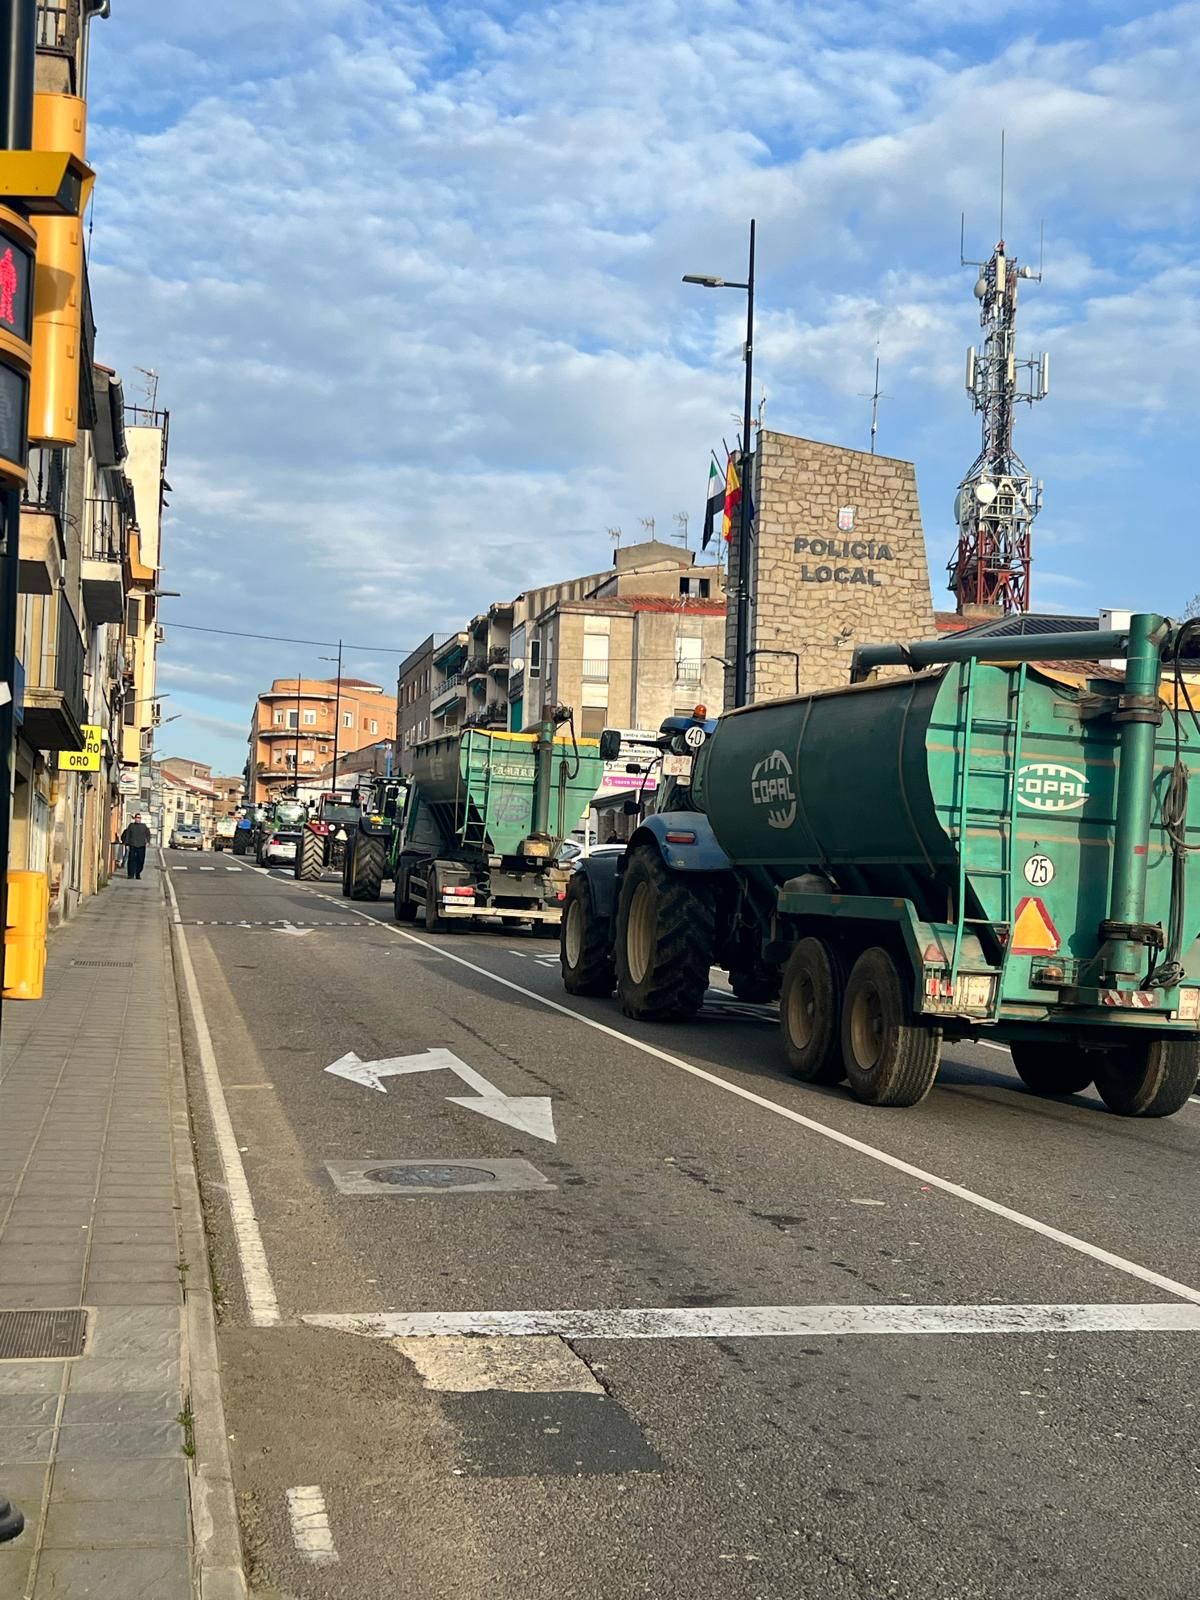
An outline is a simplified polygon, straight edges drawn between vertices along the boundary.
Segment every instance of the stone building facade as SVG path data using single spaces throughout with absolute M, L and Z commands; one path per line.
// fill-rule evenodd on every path
M 751 599 L 751 649 L 748 678 L 751 701 L 845 685 L 854 647 L 861 643 L 928 638 L 935 635 L 935 621 L 914 467 L 911 463 L 765 430 L 760 433 L 753 476 L 757 536 L 752 546 Z M 733 593 L 737 575 L 736 536 L 730 548 L 729 602 L 725 656 L 733 661 L 735 627 Z M 726 672 L 726 704 L 731 703 L 731 673 Z

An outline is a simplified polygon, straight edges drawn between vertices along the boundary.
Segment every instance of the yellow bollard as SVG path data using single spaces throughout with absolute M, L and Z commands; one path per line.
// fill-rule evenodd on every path
M 38 1000 L 43 996 L 46 958 L 49 892 L 48 876 L 44 873 L 31 871 L 11 871 L 8 875 L 7 925 L 4 936 L 3 998 L 7 1000 Z

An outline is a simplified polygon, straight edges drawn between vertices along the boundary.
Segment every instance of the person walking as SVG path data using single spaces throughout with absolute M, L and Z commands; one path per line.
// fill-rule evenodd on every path
M 150 830 L 142 819 L 142 815 L 139 811 L 121 835 L 121 841 L 127 852 L 127 875 L 129 879 L 140 879 L 144 868 L 147 847 L 150 841 Z

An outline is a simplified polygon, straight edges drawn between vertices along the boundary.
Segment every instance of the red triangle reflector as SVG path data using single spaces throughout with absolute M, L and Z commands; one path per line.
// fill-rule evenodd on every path
M 1060 948 L 1060 936 L 1042 901 L 1036 897 L 1025 897 L 1019 902 L 1012 937 L 1012 953 L 1037 955 L 1055 953 Z

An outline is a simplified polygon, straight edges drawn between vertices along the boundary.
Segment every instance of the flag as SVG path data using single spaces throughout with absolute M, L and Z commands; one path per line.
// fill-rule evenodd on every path
M 735 521 L 739 515 L 741 492 L 740 478 L 733 454 L 731 451 L 727 458 L 723 512 L 722 535 L 726 544 L 731 541 Z
M 711 541 L 715 530 L 715 522 L 717 515 L 723 513 L 725 491 L 716 461 L 712 459 L 710 463 L 702 545 L 702 550 L 706 549 Z

